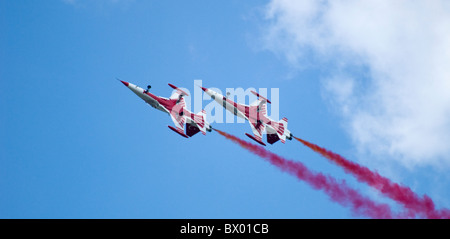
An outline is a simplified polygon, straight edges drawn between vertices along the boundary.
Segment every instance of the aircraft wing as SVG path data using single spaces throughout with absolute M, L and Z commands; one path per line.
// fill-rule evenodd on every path
M 180 116 L 176 113 L 175 112 L 171 112 L 170 114 L 171 118 L 175 125 L 177 129 L 183 130 L 181 131 L 183 132 L 184 130 L 185 118 L 184 116 Z
M 251 93 L 257 96 L 258 96 L 258 101 L 261 101 L 265 103 L 267 102 L 267 103 L 271 104 L 272 102 L 265 97 L 259 94 L 252 90 L 251 92 L 250 90 Z
M 256 114 L 267 117 L 267 101 L 259 99 L 258 99 L 250 105 L 250 109 L 251 107 L 253 111 L 252 112 L 256 111 Z
M 172 130 L 176 132 L 182 136 L 188 138 L 188 136 L 184 134 L 184 128 L 186 121 L 186 116 L 184 115 L 184 111 L 185 103 L 183 98 L 182 97 L 170 112 L 169 111 L 170 116 L 176 127 L 176 128 L 169 126 Z
M 254 136 L 247 134 L 246 135 L 254 140 L 260 144 L 265 146 L 265 145 L 262 141 L 262 134 L 264 133 L 265 129 L 265 125 L 259 121 L 257 121 L 253 119 L 249 119 L 249 122 L 253 132 Z
M 171 127 L 173 126 L 168 126 L 168 127 L 182 136 L 188 138 L 188 136 L 184 134 L 185 117 L 183 116 L 181 116 L 177 113 L 173 111 L 170 113 L 171 118 L 174 123 L 176 127 L 176 128 Z
M 188 96 L 190 95 L 181 89 L 169 83 L 168 85 L 172 88 L 176 90 L 170 97 L 170 99 L 177 99 L 178 101 L 177 103 L 181 100 L 183 96 Z

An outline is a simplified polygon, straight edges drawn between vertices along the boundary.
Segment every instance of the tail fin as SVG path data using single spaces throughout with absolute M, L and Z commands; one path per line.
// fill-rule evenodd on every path
M 284 117 L 278 122 L 281 123 L 282 121 L 285 127 L 285 129 L 287 129 L 288 123 L 288 119 Z

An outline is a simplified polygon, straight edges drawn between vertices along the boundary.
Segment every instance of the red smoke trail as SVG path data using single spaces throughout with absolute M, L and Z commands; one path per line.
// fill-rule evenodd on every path
M 346 185 L 344 181 L 339 182 L 333 177 L 319 173 L 315 173 L 309 170 L 306 166 L 299 162 L 295 162 L 284 158 L 268 151 L 261 147 L 245 141 L 222 131 L 215 129 L 217 132 L 255 154 L 265 159 L 282 170 L 296 176 L 297 178 L 310 184 L 313 188 L 324 191 L 332 200 L 346 207 L 350 207 L 355 214 L 367 216 L 371 218 L 391 218 L 398 217 L 393 215 L 390 207 L 386 204 L 379 204 L 363 196 L 357 191 Z
M 354 175 L 358 181 L 366 183 L 390 198 L 404 205 L 405 208 L 422 217 L 431 218 L 450 218 L 450 210 L 446 209 L 436 211 L 434 203 L 426 194 L 422 198 L 420 197 L 408 187 L 399 185 L 399 184 L 393 182 L 389 179 L 380 175 L 376 172 L 372 171 L 366 167 L 362 166 L 350 161 L 335 153 L 309 142 L 296 137 L 293 137 L 314 151 L 320 154 L 324 157 L 334 162 L 338 165 L 344 168 L 345 171 Z

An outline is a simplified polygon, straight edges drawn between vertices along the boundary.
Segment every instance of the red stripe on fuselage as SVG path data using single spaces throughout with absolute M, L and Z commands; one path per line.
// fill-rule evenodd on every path
M 264 113 L 268 111 L 266 105 L 263 105 L 261 109 L 263 109 L 258 112 L 258 106 L 248 106 L 240 104 L 237 103 L 225 97 L 223 99 L 239 111 L 243 114 L 249 119 L 253 119 L 256 121 L 260 121 L 264 123 L 265 124 L 273 126 L 277 131 L 278 133 L 283 134 L 284 132 L 284 127 L 277 122 L 272 120 L 267 117 Z
M 157 96 L 156 96 L 149 92 L 144 91 L 143 93 L 147 95 L 158 102 L 158 103 L 169 111 L 169 112 L 173 110 L 173 109 L 176 104 L 177 100 L 175 99 L 167 99 Z

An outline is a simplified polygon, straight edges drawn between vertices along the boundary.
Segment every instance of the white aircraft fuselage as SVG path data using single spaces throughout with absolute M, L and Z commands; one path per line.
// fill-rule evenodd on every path
M 205 135 L 205 131 L 211 131 L 211 127 L 205 120 L 204 110 L 200 114 L 195 114 L 186 109 L 183 97 L 186 93 L 180 89 L 176 87 L 171 84 L 168 85 L 178 91 L 169 98 L 161 97 L 162 96 L 157 96 L 142 88 L 129 82 L 121 81 L 125 86 L 151 106 L 156 109 L 169 114 L 174 122 L 176 127 L 176 129 L 170 126 L 168 127 L 178 133 L 184 137 L 189 137 L 200 131 Z M 188 135 L 184 134 L 184 124 L 188 122 L 187 134 Z
M 255 92 L 252 92 L 265 101 L 259 102 L 262 104 L 253 105 L 249 105 L 241 104 L 237 103 L 218 93 L 210 89 L 205 88 L 201 87 L 203 91 L 219 104 L 223 106 L 227 110 L 238 117 L 248 120 L 258 130 L 258 124 L 262 124 L 266 127 L 267 135 L 268 133 L 268 142 L 272 144 L 278 140 L 276 139 L 269 139 L 271 137 L 275 134 L 281 139 L 283 143 L 285 138 L 291 140 L 293 136 L 291 132 L 287 128 L 287 119 L 284 117 L 282 121 L 278 122 L 271 119 L 266 115 L 266 102 L 271 102 Z M 259 135 L 263 132 L 258 132 L 255 138 L 247 134 L 251 138 L 263 145 L 266 145 L 260 141 L 262 140 Z

